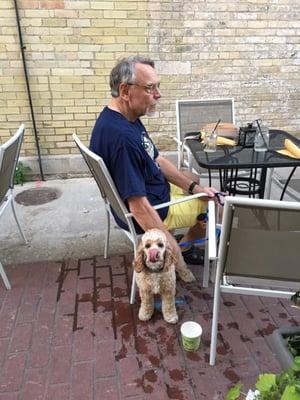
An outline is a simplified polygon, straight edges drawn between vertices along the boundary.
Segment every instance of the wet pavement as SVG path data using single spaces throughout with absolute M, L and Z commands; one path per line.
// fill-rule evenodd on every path
M 139 304 L 138 296 L 135 306 L 129 306 L 128 294 L 130 288 L 132 254 L 113 256 L 106 260 L 101 256 L 57 262 L 49 261 L 5 266 L 13 288 L 10 292 L 6 290 L 0 280 L 0 400 L 134 400 L 199 399 L 222 400 L 229 386 L 239 382 L 245 383 L 245 388 L 253 387 L 259 372 L 278 372 L 280 368 L 271 350 L 270 335 L 277 326 L 297 325 L 299 321 L 299 310 L 292 308 L 289 301 L 248 296 L 224 295 L 222 299 L 216 366 L 211 368 L 208 363 L 212 311 L 212 288 L 201 289 L 202 267 L 191 267 L 198 280 L 190 285 L 177 280 L 177 308 L 180 322 L 175 326 L 167 324 L 163 319 L 158 304 L 153 318 L 148 322 L 140 322 L 137 317 Z M 188 353 L 183 350 L 179 334 L 180 324 L 188 320 L 198 321 L 203 327 L 203 335 L 200 349 L 194 353 Z

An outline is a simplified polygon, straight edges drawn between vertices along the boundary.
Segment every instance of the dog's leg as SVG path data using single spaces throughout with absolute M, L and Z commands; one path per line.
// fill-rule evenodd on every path
M 149 290 L 141 290 L 141 288 L 139 292 L 141 299 L 141 305 L 139 311 L 139 319 L 143 321 L 147 321 L 152 317 L 154 310 L 154 297 L 151 291 Z
M 179 276 L 184 282 L 188 283 L 196 280 L 196 279 L 191 271 L 188 269 L 186 264 L 183 258 L 182 254 L 180 254 L 179 257 L 176 267 L 176 271 L 177 271 Z
M 167 292 L 166 292 L 161 295 L 162 299 L 162 311 L 164 319 L 166 322 L 174 324 L 178 322 L 178 316 L 176 311 L 175 302 L 175 291 L 169 291 Z

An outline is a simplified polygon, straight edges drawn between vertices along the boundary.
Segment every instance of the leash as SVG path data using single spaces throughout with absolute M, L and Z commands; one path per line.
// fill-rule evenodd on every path
M 179 243 L 177 244 L 181 247 L 185 247 L 190 246 L 194 244 L 204 244 L 207 240 L 208 242 L 208 237 L 207 239 L 206 237 L 202 239 L 198 239 L 185 242 Z M 221 229 L 220 228 L 216 228 L 216 235 L 219 239 L 221 231 Z

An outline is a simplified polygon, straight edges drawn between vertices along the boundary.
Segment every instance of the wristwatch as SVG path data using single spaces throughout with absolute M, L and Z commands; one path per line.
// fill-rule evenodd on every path
M 194 181 L 190 184 L 190 185 L 188 189 L 188 193 L 192 195 L 193 193 L 194 188 L 197 184 L 198 186 L 198 183 Z

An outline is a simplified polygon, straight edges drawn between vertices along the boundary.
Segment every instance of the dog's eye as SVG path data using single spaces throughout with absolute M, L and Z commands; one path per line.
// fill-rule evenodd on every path
M 152 246 L 148 243 L 146 244 L 145 245 L 146 250 L 147 249 L 151 247 Z
M 164 246 L 165 245 L 161 242 L 159 242 L 158 245 L 158 247 L 163 248 Z

